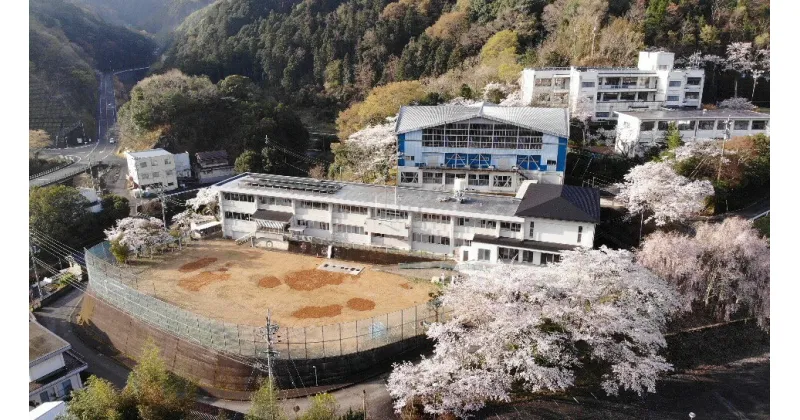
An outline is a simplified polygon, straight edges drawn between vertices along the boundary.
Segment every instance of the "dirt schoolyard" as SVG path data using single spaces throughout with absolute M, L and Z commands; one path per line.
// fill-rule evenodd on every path
M 282 326 L 300 327 L 325 325 L 362 319 L 411 307 L 429 301 L 428 293 L 436 288 L 428 282 L 414 281 L 400 275 L 373 270 L 369 265 L 336 260 L 337 264 L 365 268 L 359 275 L 319 270 L 318 266 L 329 260 L 311 256 L 252 248 L 246 245 L 236 245 L 234 241 L 220 239 L 193 242 L 181 251 L 167 254 L 157 260 L 140 260 L 135 264 L 144 270 L 139 273 L 139 289 L 190 311 L 227 322 L 257 326 L 264 326 L 267 310 L 271 308 L 273 319 Z

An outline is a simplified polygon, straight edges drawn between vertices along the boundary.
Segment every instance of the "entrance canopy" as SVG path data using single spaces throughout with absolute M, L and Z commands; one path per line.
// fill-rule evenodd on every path
M 293 214 L 288 212 L 282 212 L 259 209 L 251 215 L 251 220 L 255 221 L 259 227 L 277 229 L 283 230 L 290 222 Z

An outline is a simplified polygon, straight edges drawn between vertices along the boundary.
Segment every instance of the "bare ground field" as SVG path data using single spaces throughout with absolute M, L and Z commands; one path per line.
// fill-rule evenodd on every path
M 358 276 L 315 269 L 327 259 L 278 251 L 269 251 L 236 244 L 232 241 L 220 239 L 193 242 L 181 251 L 165 254 L 152 259 L 140 259 L 132 264 L 139 276 L 139 290 L 196 313 L 226 322 L 257 326 L 264 326 L 267 310 L 271 309 L 274 320 L 281 326 L 294 327 L 316 326 L 358 320 L 411 307 L 429 300 L 428 293 L 436 288 L 428 282 L 415 281 L 401 275 L 375 270 L 370 265 L 351 263 L 365 268 Z

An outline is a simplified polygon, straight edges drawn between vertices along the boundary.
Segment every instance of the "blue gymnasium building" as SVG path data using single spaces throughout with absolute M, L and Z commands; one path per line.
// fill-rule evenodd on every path
M 400 109 L 395 130 L 398 141 L 398 185 L 446 191 L 453 188 L 456 179 L 467 179 L 467 190 L 515 193 L 524 180 L 531 180 L 545 184 L 563 184 L 569 133 L 569 110 L 562 108 L 503 107 L 487 102 L 466 106 L 405 106 Z

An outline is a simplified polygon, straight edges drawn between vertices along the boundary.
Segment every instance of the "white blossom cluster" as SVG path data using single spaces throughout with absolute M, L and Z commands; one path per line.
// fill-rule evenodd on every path
M 666 345 L 663 333 L 668 316 L 679 309 L 678 296 L 666 282 L 635 262 L 631 252 L 601 248 L 597 250 L 582 249 L 564 253 L 562 262 L 542 267 L 511 265 L 461 265 L 458 270 L 467 277 L 448 286 L 441 297 L 444 307 L 452 309 L 452 318 L 447 322 L 433 324 L 426 334 L 436 342 L 433 355 L 417 364 L 405 363 L 396 365 L 387 383 L 397 411 L 412 401 L 422 403 L 426 413 L 437 414 L 450 412 L 460 417 L 481 409 L 488 400 L 509 401 L 512 384 L 522 384 L 527 391 L 562 390 L 574 385 L 577 370 L 589 361 L 606 366 L 602 387 L 608 394 L 616 394 L 621 388 L 639 393 L 654 392 L 657 378 L 672 367 L 658 352 Z
M 131 251 L 139 255 L 142 251 L 171 243 L 175 240 L 165 229 L 162 221 L 153 217 L 127 217 L 117 221 L 115 226 L 110 229 L 104 231 L 106 235 L 107 240 L 112 241 L 120 239 L 120 244 L 126 247 Z
M 712 305 L 722 319 L 727 320 L 744 305 L 749 309 L 751 315 L 757 318 L 759 325 L 766 329 L 770 310 L 770 252 L 768 240 L 761 237 L 750 221 L 740 218 L 729 218 L 720 223 L 699 223 L 693 236 L 675 232 L 656 232 L 648 236 L 637 255 L 639 262 L 675 286 L 681 293 L 685 310 L 690 310 L 692 302 L 702 302 L 706 305 Z
M 669 222 L 681 222 L 692 216 L 701 213 L 705 206 L 705 199 L 715 193 L 712 184 L 706 180 L 691 180 L 676 173 L 669 162 L 648 162 L 642 165 L 635 166 L 625 175 L 623 183 L 615 184 L 620 190 L 616 198 L 622 201 L 631 215 L 649 213 L 645 221 L 654 220 L 657 225 L 662 226 Z

